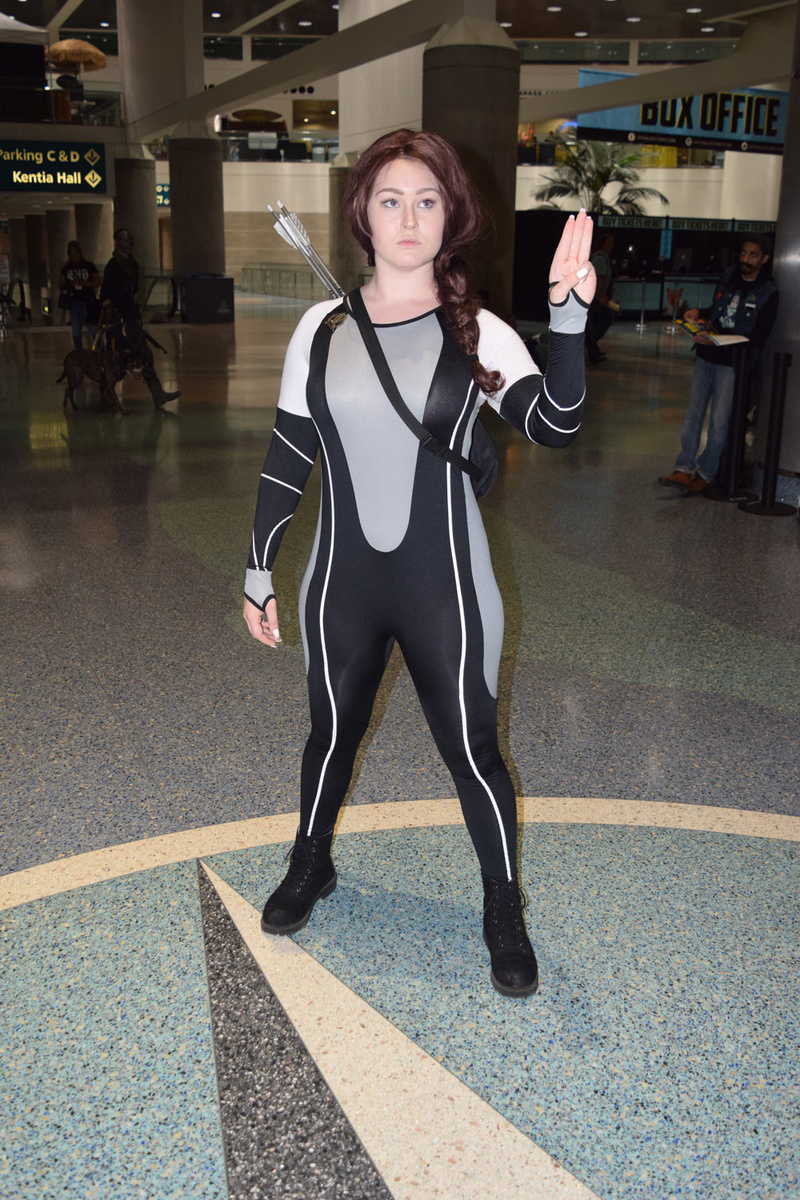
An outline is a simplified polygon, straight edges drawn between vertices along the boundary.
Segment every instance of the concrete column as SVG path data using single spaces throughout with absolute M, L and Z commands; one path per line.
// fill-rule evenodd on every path
M 170 190 L 173 258 L 174 270 L 182 274 L 225 274 L 224 210 L 222 164 L 223 152 L 222 142 L 218 138 L 172 137 L 169 144 Z
M 25 223 L 28 269 L 28 286 L 26 298 L 27 306 L 31 311 L 33 320 L 42 320 L 42 296 L 47 287 L 48 273 L 47 229 L 44 214 L 25 215 Z
M 76 238 L 76 230 L 74 208 L 64 209 L 48 209 L 45 218 L 46 224 L 50 305 L 50 312 L 54 323 L 59 323 L 60 317 L 58 306 L 60 270 L 67 260 L 67 243 Z
M 81 246 L 85 258 L 96 264 L 102 276 L 103 267 L 113 252 L 113 210 L 111 204 L 99 203 L 80 203 L 75 205 L 76 239 Z
M 133 123 L 150 113 L 204 90 L 203 30 L 203 0 L 117 0 L 117 14 L 126 120 Z M 169 149 L 174 268 L 182 273 L 224 273 L 225 258 L 222 183 L 222 143 L 208 130 L 208 123 L 200 120 L 181 127 L 171 135 Z M 160 266 L 157 212 L 155 202 L 155 165 L 147 159 L 117 160 L 117 212 L 114 225 L 127 224 L 136 239 L 135 253 L 141 268 Z
M 520 55 L 498 24 L 478 16 L 462 18 L 436 35 L 425 49 L 423 67 L 423 129 L 442 135 L 455 146 L 489 214 L 493 228 L 490 237 L 476 249 L 473 265 L 476 284 L 488 292 L 488 307 L 507 320 L 512 314 L 512 299 Z
M 126 121 L 131 123 L 151 113 L 203 90 L 204 85 L 203 34 L 203 0 L 117 0 L 117 19 Z
M 357 156 L 340 154 L 329 170 L 329 263 L 332 273 L 342 287 L 348 292 L 359 286 L 361 270 L 365 262 L 364 252 L 351 235 L 348 221 L 342 217 L 342 203 L 347 187 L 350 169 Z
M 772 375 L 772 359 L 775 351 L 792 353 L 793 359 L 789 372 L 779 467 L 781 471 L 800 474 L 800 328 L 796 317 L 800 307 L 800 75 L 800 19 L 796 23 L 790 83 L 774 260 L 774 276 L 780 291 L 779 309 L 772 335 L 765 348 L 756 456 L 763 463 Z
M 380 136 L 397 128 L 421 129 L 422 125 L 422 63 L 423 47 L 417 46 L 385 57 L 339 74 L 339 146 L 342 153 L 359 153 Z M 396 6 L 402 0 L 339 0 L 338 26 L 341 31 Z
M 126 227 L 134 237 L 134 256 L 138 262 L 141 270 L 159 268 L 159 253 L 156 196 L 155 160 L 142 158 L 117 158 L 115 163 L 116 191 L 113 220 L 114 228 Z
M 12 282 L 22 278 L 27 291 L 28 285 L 28 257 L 26 237 L 26 228 L 25 217 L 21 218 L 10 218 L 8 222 L 9 236 L 10 274 Z M 14 295 L 15 301 L 17 296 L 16 289 Z

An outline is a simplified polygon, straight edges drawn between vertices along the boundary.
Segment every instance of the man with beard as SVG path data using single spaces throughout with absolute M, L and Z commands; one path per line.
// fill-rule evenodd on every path
M 705 491 L 715 476 L 726 439 L 732 409 L 735 375 L 732 345 L 716 346 L 706 332 L 695 335 L 696 355 L 689 406 L 681 430 L 681 448 L 672 473 L 658 478 L 660 484 L 698 493 Z M 774 323 L 778 305 L 778 290 L 772 278 L 770 265 L 772 249 L 769 239 L 757 234 L 746 234 L 741 246 L 738 266 L 729 268 L 719 280 L 710 309 L 687 309 L 683 319 L 708 325 L 711 331 L 745 337 L 749 341 L 747 366 L 751 398 L 756 392 L 755 385 L 760 356 Z M 710 402 L 711 406 L 706 447 L 698 457 L 698 450 L 705 417 Z

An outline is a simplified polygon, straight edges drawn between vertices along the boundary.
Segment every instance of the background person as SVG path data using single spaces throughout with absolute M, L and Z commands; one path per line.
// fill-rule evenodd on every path
M 614 240 L 611 234 L 601 231 L 597 237 L 595 249 L 591 257 L 591 263 L 595 271 L 597 282 L 596 292 L 591 305 L 587 323 L 585 339 L 589 361 L 594 364 L 606 361 L 607 355 L 600 349 L 598 344 L 608 331 L 615 318 L 618 307 L 613 301 L 613 275 L 611 257 L 614 247 Z
M 155 407 L 159 408 L 180 396 L 180 391 L 165 392 L 154 367 L 153 356 L 142 328 L 138 303 L 139 279 L 139 267 L 133 255 L 133 237 L 127 229 L 121 228 L 114 232 L 114 251 L 104 270 L 100 296 L 103 306 L 103 323 L 108 329 L 107 336 L 143 365 L 142 376 L 150 391 Z
M 271 647 L 281 639 L 270 570 L 317 454 L 321 452 L 323 480 L 319 533 L 300 593 L 312 727 L 303 757 L 299 827 L 287 876 L 265 904 L 261 927 L 270 934 L 291 933 L 305 925 L 316 902 L 334 890 L 337 875 L 330 855 L 334 826 L 394 641 L 402 652 L 439 750 L 451 771 L 484 879 L 484 937 L 490 952 L 492 984 L 505 995 L 522 996 L 537 990 L 539 968 L 525 929 L 517 870 L 516 798 L 497 738 L 497 679 L 503 632 L 502 601 L 493 575 L 488 544 L 470 479 L 459 467 L 427 452 L 388 402 L 353 314 L 354 297 L 315 305 L 303 316 L 287 351 L 273 439 L 263 468 L 246 578 L 243 616 L 253 637 Z M 520 432 L 541 445 L 567 446 L 578 432 L 585 393 L 583 329 L 595 282 L 590 264 L 591 220 L 583 213 L 568 220 L 550 271 L 551 335 L 546 386 L 515 331 L 479 305 L 461 255 L 479 235 L 483 221 L 468 178 L 453 148 L 436 134 L 398 130 L 381 138 L 362 154 L 352 171 L 344 212 L 376 272 L 360 295 L 404 402 L 438 439 L 464 457 L 469 456 L 474 418 L 485 399 Z
M 735 381 L 734 346 L 715 346 L 706 333 L 695 335 L 696 355 L 689 406 L 681 429 L 681 449 L 671 474 L 659 478 L 658 483 L 698 493 L 704 491 L 715 477 L 729 428 Z M 684 319 L 693 322 L 702 321 L 720 332 L 745 336 L 749 340 L 747 363 L 750 384 L 755 391 L 762 349 L 769 336 L 777 313 L 779 294 L 771 274 L 771 241 L 759 234 L 747 234 L 741 244 L 738 264 L 725 271 L 716 287 L 712 304 L 707 308 L 686 310 Z M 711 408 L 705 450 L 697 456 L 708 404 Z
M 79 243 L 73 239 L 67 246 L 67 261 L 60 271 L 59 288 L 68 301 L 73 340 L 76 349 L 83 348 L 82 331 L 84 325 L 88 326 L 93 343 L 97 335 L 100 307 L 97 297 L 97 292 L 101 282 L 98 270 L 94 263 L 84 259 Z

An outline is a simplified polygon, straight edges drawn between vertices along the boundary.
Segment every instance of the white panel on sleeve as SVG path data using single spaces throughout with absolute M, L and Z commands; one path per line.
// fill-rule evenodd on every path
M 314 336 L 326 315 L 341 303 L 338 298 L 328 300 L 312 306 L 303 316 L 297 326 L 287 349 L 281 383 L 279 407 L 285 411 L 301 417 L 310 417 L 307 402 L 306 391 L 309 371 L 310 351 Z
M 506 390 L 523 378 L 541 374 L 518 334 L 508 325 L 495 315 L 482 309 L 477 316 L 480 333 L 478 352 L 479 360 L 488 371 L 499 370 L 505 379 L 504 387 L 492 397 L 485 397 L 498 413 Z

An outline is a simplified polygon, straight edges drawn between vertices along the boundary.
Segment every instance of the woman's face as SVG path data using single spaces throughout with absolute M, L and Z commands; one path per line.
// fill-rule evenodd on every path
M 415 270 L 432 263 L 441 248 L 445 218 L 445 211 L 439 183 L 429 168 L 414 159 L 398 158 L 389 163 L 378 175 L 367 211 L 377 269 L 381 263 L 403 271 Z

